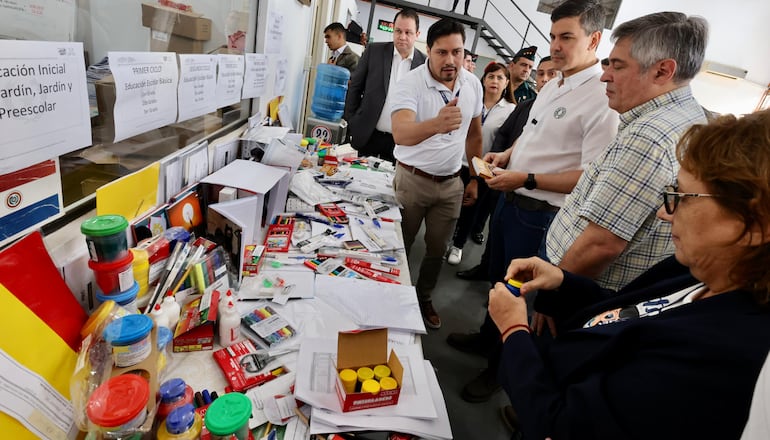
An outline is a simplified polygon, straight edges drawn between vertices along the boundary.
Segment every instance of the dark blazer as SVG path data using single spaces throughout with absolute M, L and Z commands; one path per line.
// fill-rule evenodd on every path
M 552 314 L 559 321 L 561 330 L 558 337 L 538 349 L 532 336 L 525 332 L 514 332 L 505 342 L 499 378 L 518 414 L 525 439 L 627 439 L 739 438 L 747 419 L 755 382 L 770 346 L 770 312 L 756 305 L 750 293 L 739 289 L 664 311 L 657 315 L 583 329 L 582 324 L 599 313 L 661 297 L 697 283 L 686 268 L 677 263 L 672 257 L 656 265 L 618 293 L 612 294 L 602 290 L 590 280 L 566 273 L 564 282 L 558 290 L 539 292 L 535 307 L 540 311 Z M 577 310 L 583 303 L 592 305 Z
M 490 152 L 502 152 L 509 148 L 513 143 L 521 134 L 528 120 L 530 111 L 535 99 L 533 98 L 528 100 L 518 103 L 513 111 L 507 118 L 499 128 L 494 138 Z
M 352 76 L 355 71 L 359 62 L 360 57 L 354 52 L 351 50 L 350 46 L 346 45 L 343 51 L 337 58 L 335 64 L 338 66 L 343 67 L 349 70 Z
M 384 105 L 389 85 L 393 56 L 394 45 L 392 41 L 385 43 L 372 43 L 368 45 L 362 56 L 357 69 L 352 75 L 346 99 L 345 112 L 345 118 L 349 124 L 349 131 L 352 137 L 352 145 L 357 148 L 368 143 L 370 137 L 374 130 Z M 411 70 L 425 63 L 426 56 L 415 48 Z

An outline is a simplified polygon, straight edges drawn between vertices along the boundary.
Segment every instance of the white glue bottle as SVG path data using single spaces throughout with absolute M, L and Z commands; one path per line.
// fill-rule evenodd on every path
M 229 301 L 225 307 L 220 308 L 218 328 L 219 330 L 219 341 L 221 346 L 227 347 L 239 341 L 241 336 L 240 327 L 241 320 L 237 310 L 232 301 Z
M 229 302 L 231 302 L 235 303 L 236 299 L 231 289 L 228 289 L 226 293 L 222 295 L 220 295 L 219 304 L 218 304 L 220 308 L 225 308 Z
M 181 308 L 173 295 L 169 295 L 164 298 L 162 304 L 162 309 L 168 320 L 169 328 L 173 330 L 176 329 L 177 324 L 180 320 Z
M 167 316 L 162 309 L 161 304 L 157 303 L 150 312 L 150 316 L 155 323 L 157 327 L 165 327 L 169 328 L 169 321 Z

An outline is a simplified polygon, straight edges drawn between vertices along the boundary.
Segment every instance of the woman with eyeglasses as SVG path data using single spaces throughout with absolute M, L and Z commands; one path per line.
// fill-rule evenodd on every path
M 504 351 L 499 377 L 517 413 L 525 439 L 594 439 L 739 438 L 746 422 L 755 382 L 770 347 L 770 114 L 769 109 L 742 117 L 724 116 L 707 125 L 692 126 L 679 143 L 676 154 L 681 166 L 676 186 L 665 188 L 658 218 L 671 224 L 675 255 L 654 266 L 619 292 L 604 291 L 592 281 L 566 272 L 538 258 L 512 260 L 505 278 L 525 281 L 517 298 L 500 282 L 490 291 L 489 312 L 502 334 Z M 537 341 L 529 334 L 524 296 L 538 290 L 534 309 L 555 318 L 559 333 L 551 342 Z

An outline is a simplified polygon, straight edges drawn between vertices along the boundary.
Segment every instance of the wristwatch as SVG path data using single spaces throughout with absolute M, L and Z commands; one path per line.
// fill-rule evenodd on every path
M 533 190 L 537 188 L 537 182 L 533 173 L 529 173 L 523 185 L 525 189 L 529 190 Z

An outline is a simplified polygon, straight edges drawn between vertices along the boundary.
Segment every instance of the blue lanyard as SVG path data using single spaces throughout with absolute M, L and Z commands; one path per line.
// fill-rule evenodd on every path
M 445 95 L 447 95 L 447 91 L 442 90 L 438 90 L 439 93 L 441 97 L 445 104 L 449 104 L 448 103 L 450 99 Z M 460 89 L 458 89 L 455 95 L 455 97 L 459 97 L 460 91 Z M 449 96 L 451 96 L 451 92 L 449 92 Z

